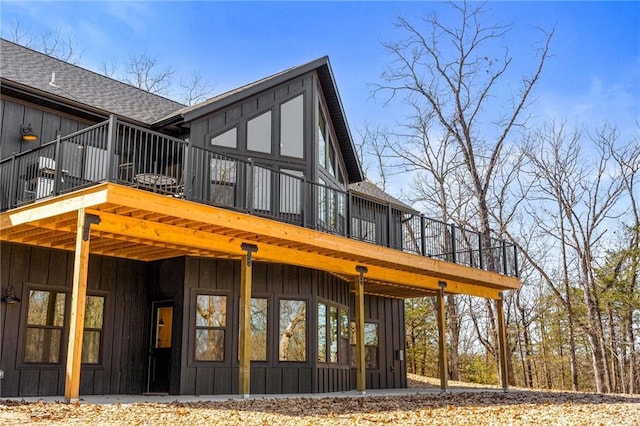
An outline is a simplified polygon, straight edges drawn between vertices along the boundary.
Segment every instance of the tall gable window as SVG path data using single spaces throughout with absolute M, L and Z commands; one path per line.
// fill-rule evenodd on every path
M 237 148 L 237 128 L 235 127 L 221 134 L 216 136 L 211 139 L 211 145 L 224 147 Z
M 326 122 L 321 107 L 319 107 L 318 118 L 318 139 L 319 143 L 318 152 L 318 158 L 319 164 L 322 168 L 326 168 L 326 152 L 327 148 L 326 127 Z
M 247 122 L 247 149 L 253 151 L 268 153 L 271 153 L 271 124 L 272 116 L 271 111 L 268 111 L 252 119 Z
M 304 123 L 303 116 L 303 96 L 302 94 L 282 104 L 280 108 L 280 154 L 284 156 L 299 158 L 303 158 Z

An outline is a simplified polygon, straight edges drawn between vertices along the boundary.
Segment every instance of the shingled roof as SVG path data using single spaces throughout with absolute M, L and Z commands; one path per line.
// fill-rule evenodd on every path
M 420 214 L 418 211 L 382 190 L 374 184 L 366 180 L 359 182 L 350 184 L 349 189 L 356 194 L 379 202 L 388 203 L 401 210 L 416 214 Z
M 80 67 L 0 38 L 0 76 L 3 85 L 13 84 L 46 93 L 80 106 L 84 106 L 102 111 L 104 115 L 115 114 L 145 124 L 150 124 L 174 111 L 183 108 L 183 104 L 145 91 Z

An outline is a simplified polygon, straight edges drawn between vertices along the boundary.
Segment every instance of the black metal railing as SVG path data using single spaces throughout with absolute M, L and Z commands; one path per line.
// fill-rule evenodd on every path
M 0 211 L 5 210 L 102 182 L 109 181 L 192 201 L 240 211 L 368 242 L 419 255 L 511 276 L 518 276 L 517 249 L 514 244 L 402 209 L 395 206 L 305 179 L 302 173 L 281 170 L 249 159 L 220 154 L 167 135 L 122 122 L 112 116 L 109 120 L 67 135 L 34 149 L 0 161 Z

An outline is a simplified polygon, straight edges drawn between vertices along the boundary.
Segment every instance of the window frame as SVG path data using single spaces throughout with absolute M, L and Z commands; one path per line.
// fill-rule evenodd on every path
M 310 361 L 310 356 L 309 352 L 310 348 L 309 342 L 310 336 L 309 330 L 310 322 L 309 320 L 310 316 L 309 308 L 311 304 L 309 299 L 304 297 L 288 296 L 282 295 L 276 298 L 277 306 L 277 310 L 275 313 L 275 328 L 278 338 L 274 349 L 275 357 L 274 361 L 280 364 L 288 365 L 297 364 L 307 365 Z M 280 358 L 280 350 L 281 330 L 280 326 L 281 320 L 281 303 L 284 301 L 294 301 L 303 302 L 305 306 L 305 319 L 304 317 L 305 326 L 304 345 L 305 343 L 304 354 L 304 360 L 284 360 Z
M 365 358 L 365 364 L 367 364 L 366 355 L 368 347 L 376 347 L 376 366 L 365 365 L 365 369 L 371 371 L 380 370 L 380 320 L 366 319 L 364 323 L 365 329 L 365 340 L 364 344 Z M 357 345 L 355 333 L 352 333 L 352 337 L 350 341 L 350 368 L 357 368 L 357 360 L 356 347 Z M 377 332 L 376 337 L 377 345 L 366 345 L 366 326 L 369 325 L 375 325 Z M 353 318 L 350 323 L 350 328 L 356 329 L 355 321 Z
M 190 341 L 189 348 L 189 359 L 190 365 L 200 366 L 225 365 L 230 365 L 232 357 L 229 352 L 231 346 L 229 341 L 230 335 L 229 329 L 233 329 L 232 318 L 232 306 L 231 301 L 232 297 L 232 293 L 228 291 L 213 289 L 196 288 L 192 289 L 191 300 L 191 306 L 189 316 L 190 325 L 189 330 Z M 197 296 L 222 296 L 226 297 L 225 325 L 223 328 L 217 327 L 212 328 L 196 326 L 197 316 L 196 307 L 197 309 Z M 223 342 L 224 346 L 223 351 L 223 360 L 202 360 L 196 358 L 196 337 L 198 329 L 222 329 L 224 332 Z
M 87 328 L 85 320 L 85 326 L 83 329 L 83 347 L 84 345 L 84 334 L 88 331 L 99 331 L 100 335 L 99 344 L 98 363 L 90 363 L 82 362 L 82 367 L 98 367 L 103 365 L 104 354 L 103 347 L 104 349 L 104 344 L 105 326 L 107 317 L 108 307 L 108 292 L 102 291 L 91 291 L 87 290 L 87 297 L 103 297 L 102 328 L 99 329 L 95 328 Z M 83 349 L 83 355 L 84 353 L 84 347 Z
M 24 282 L 22 290 L 21 317 L 25 319 L 19 328 L 18 335 L 17 368 L 62 368 L 66 365 L 69 334 L 69 327 L 72 293 L 72 288 L 60 286 L 52 286 L 35 283 Z M 27 329 L 29 327 L 27 323 L 29 303 L 28 303 L 30 291 L 41 291 L 63 293 L 65 294 L 65 307 L 61 337 L 61 344 L 59 361 L 56 363 L 41 363 L 25 362 Z M 105 353 L 104 347 L 105 335 L 108 331 L 110 323 L 110 301 L 109 292 L 91 289 L 87 289 L 86 296 L 104 297 L 103 315 L 102 328 L 100 332 L 100 338 L 98 359 L 98 363 L 81 363 L 82 368 L 95 369 L 103 369 L 105 361 L 109 358 L 109 354 Z M 88 329 L 83 327 L 83 333 Z
M 316 305 L 317 324 L 316 343 L 316 362 L 323 365 L 336 367 L 349 365 L 350 354 L 348 348 L 346 354 L 343 353 L 343 341 L 346 337 L 348 343 L 350 340 L 350 333 L 347 326 L 347 336 L 343 336 L 341 323 L 342 313 L 346 313 L 346 317 L 349 321 L 349 308 L 345 305 L 329 300 L 322 298 L 318 298 Z M 320 350 L 321 346 L 320 337 L 320 328 L 322 324 L 319 311 L 320 304 L 325 306 L 324 332 L 325 342 L 325 347 L 324 360 L 320 360 Z M 331 316 L 332 309 L 335 309 L 336 315 L 336 320 L 335 341 L 332 341 Z M 332 354 L 331 345 L 332 343 L 336 345 L 335 361 L 332 360 Z

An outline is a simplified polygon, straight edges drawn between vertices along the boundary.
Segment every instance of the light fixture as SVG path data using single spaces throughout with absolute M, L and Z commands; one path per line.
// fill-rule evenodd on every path
M 39 136 L 34 133 L 30 122 L 26 128 L 23 124 L 20 131 L 22 136 L 22 140 L 25 141 L 37 141 Z
M 5 288 L 1 301 L 6 303 L 9 304 L 13 304 L 20 303 L 21 299 L 20 298 L 16 296 L 14 288 L 12 286 L 8 286 L 10 287 Z

